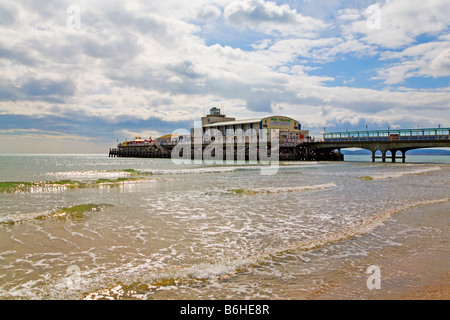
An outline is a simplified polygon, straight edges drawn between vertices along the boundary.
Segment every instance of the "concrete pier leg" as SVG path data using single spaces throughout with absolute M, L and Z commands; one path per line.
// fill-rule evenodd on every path
M 376 150 L 372 150 L 372 162 L 375 162 L 375 156 Z
M 402 151 L 402 163 L 406 163 L 406 150 L 402 150 L 401 153 Z
M 395 163 L 396 161 L 396 154 L 397 150 L 391 150 L 392 158 L 392 163 Z
M 382 150 L 382 162 L 386 162 L 386 154 L 387 150 Z

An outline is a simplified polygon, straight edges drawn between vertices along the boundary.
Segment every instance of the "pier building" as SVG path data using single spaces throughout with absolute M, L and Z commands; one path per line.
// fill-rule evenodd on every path
M 255 157 L 259 160 L 263 153 L 267 152 L 267 157 L 274 152 L 278 154 L 280 160 L 343 160 L 342 155 L 331 150 L 320 151 L 316 152 L 307 148 L 300 147 L 315 140 L 309 137 L 309 131 L 303 129 L 301 124 L 298 120 L 285 116 L 276 115 L 240 120 L 222 114 L 219 108 L 213 107 L 208 114 L 201 118 L 201 122 L 197 122 L 191 130 L 182 134 L 176 133 L 165 135 L 154 140 L 148 140 L 137 139 L 118 144 L 117 148 L 110 149 L 109 157 L 134 157 L 167 158 L 172 157 L 172 150 L 176 155 L 194 159 L 199 155 L 204 156 L 205 152 L 212 157 L 216 157 L 216 148 L 227 151 L 221 153 L 226 159 L 245 160 Z M 213 149 L 211 153 L 208 149 L 211 145 Z
M 220 109 L 214 107 L 210 109 L 210 113 L 201 119 L 204 143 L 209 143 L 218 137 L 223 137 L 226 142 L 230 137 L 237 143 L 256 142 L 260 140 L 264 128 L 266 136 L 268 142 L 278 138 L 280 145 L 294 145 L 309 140 L 309 130 L 303 130 L 299 121 L 285 116 L 272 116 L 238 120 L 222 115 Z M 278 129 L 277 136 L 272 136 L 272 129 Z

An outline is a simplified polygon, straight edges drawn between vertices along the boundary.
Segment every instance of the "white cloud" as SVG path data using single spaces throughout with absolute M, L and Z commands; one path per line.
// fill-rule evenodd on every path
M 220 17 L 222 13 L 220 9 L 217 7 L 213 5 L 207 5 L 203 7 L 198 11 L 197 16 L 198 19 L 204 21 L 211 21 L 216 19 Z
M 450 76 L 450 46 L 446 49 L 439 53 L 435 58 L 431 60 L 430 65 L 430 69 L 433 70 L 433 75 L 438 76 Z
M 396 49 L 413 43 L 416 37 L 425 34 L 434 35 L 446 30 L 450 22 L 450 7 L 447 0 L 430 0 L 426 1 L 418 0 L 387 0 L 384 5 L 379 6 L 380 10 L 381 28 L 379 29 L 367 27 L 367 21 L 373 13 L 363 10 L 362 14 L 364 19 L 353 22 L 351 30 L 353 33 L 362 34 L 364 41 L 371 44 L 375 44 L 383 47 Z
M 411 46 L 402 51 L 386 52 L 381 55 L 384 60 L 400 60 L 387 67 L 379 70 L 376 79 L 381 79 L 387 84 L 394 84 L 401 83 L 408 78 L 417 77 L 432 77 L 434 78 L 450 76 L 450 41 L 447 40 L 443 41 L 435 41 Z
M 319 20 L 304 16 L 301 14 L 297 13 L 295 9 L 291 9 L 288 5 L 278 5 L 274 2 L 261 0 L 243 0 L 241 1 L 235 1 L 225 7 L 224 16 L 227 22 L 231 25 L 240 28 L 248 28 L 262 33 L 273 34 L 307 36 L 311 36 L 316 32 L 324 28 L 326 24 Z
M 346 9 L 338 10 L 338 18 L 342 20 L 347 20 L 351 21 L 358 20 L 361 18 L 361 14 L 357 9 L 351 8 Z

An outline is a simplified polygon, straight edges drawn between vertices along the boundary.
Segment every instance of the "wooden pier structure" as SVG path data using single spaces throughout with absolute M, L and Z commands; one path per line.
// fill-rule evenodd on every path
M 274 151 L 279 153 L 278 160 L 283 161 L 343 161 L 343 156 L 340 151 L 332 150 L 315 150 L 311 151 L 296 144 L 281 145 Z M 166 145 L 134 146 L 119 146 L 116 148 L 111 148 L 109 152 L 109 157 L 125 157 L 148 158 L 172 158 L 172 151 L 178 145 L 174 144 L 168 144 Z M 241 144 L 236 144 L 231 148 L 232 154 L 231 156 L 226 153 L 231 149 L 225 144 L 222 145 L 222 159 L 225 160 L 265 160 L 260 157 L 260 148 L 258 143 L 243 143 Z M 216 155 L 214 151 L 206 157 L 204 156 L 206 148 L 211 144 L 203 144 L 200 146 L 190 145 L 190 156 L 183 156 L 184 150 L 189 149 L 186 145 L 181 153 L 177 154 L 177 158 L 185 158 L 196 159 L 200 153 L 202 159 L 208 159 L 215 158 Z M 272 149 L 270 143 L 265 146 L 264 155 L 270 158 Z

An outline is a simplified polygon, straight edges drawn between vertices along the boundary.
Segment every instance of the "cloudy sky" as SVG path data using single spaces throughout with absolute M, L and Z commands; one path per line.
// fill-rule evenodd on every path
M 322 130 L 372 129 L 450 126 L 450 6 L 447 0 L 357 0 L 313 0 L 283 1 L 248 0 L 81 1 L 73 0 L 26 1 L 1 0 L 0 8 L 0 153 L 79 153 L 105 153 L 118 142 L 136 135 L 153 138 L 177 129 L 187 129 L 213 106 L 219 107 L 228 115 L 239 119 L 273 115 L 286 115 L 298 120 L 317 137 Z

